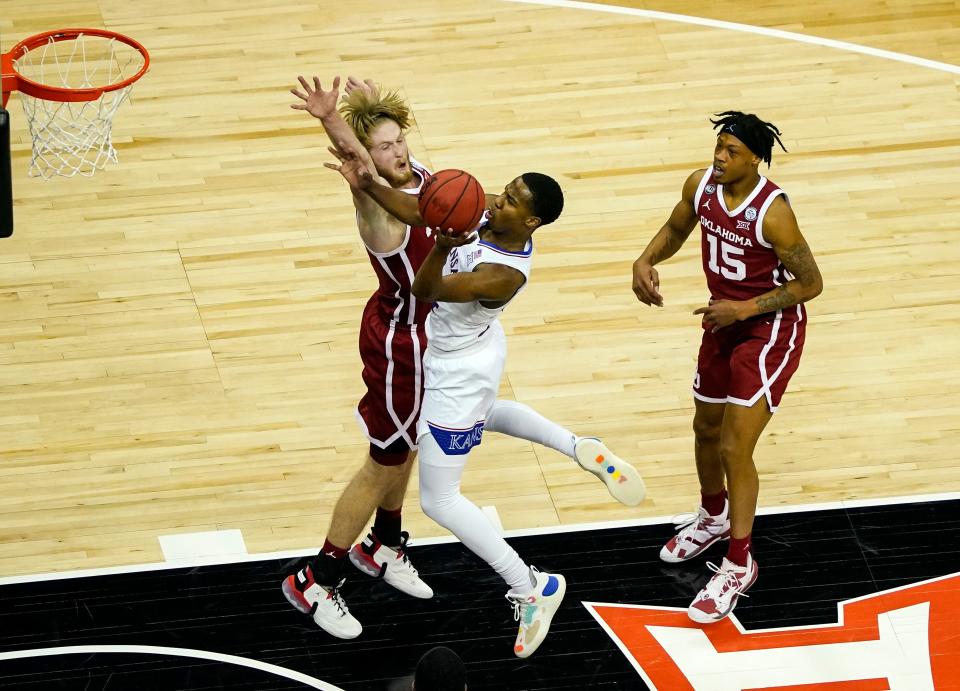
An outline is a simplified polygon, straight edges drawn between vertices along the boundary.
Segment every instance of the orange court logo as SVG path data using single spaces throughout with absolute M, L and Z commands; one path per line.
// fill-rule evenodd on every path
M 684 609 L 597 603 L 583 603 L 614 640 L 653 691 L 960 691 L 960 573 L 954 574 L 845 601 L 838 605 L 838 623 L 745 631 L 733 615 L 708 627 L 691 622 Z

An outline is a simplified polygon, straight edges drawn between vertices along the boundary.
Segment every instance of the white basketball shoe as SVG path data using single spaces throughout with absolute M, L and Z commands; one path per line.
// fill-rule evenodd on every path
M 401 534 L 401 545 L 397 551 L 380 543 L 371 531 L 362 543 L 354 545 L 348 554 L 352 564 L 371 577 L 382 577 L 389 584 L 402 592 L 417 598 L 428 599 L 433 597 L 433 590 L 421 579 L 417 570 L 410 561 L 405 550 L 410 535 L 405 530 Z
M 282 584 L 282 591 L 287 600 L 299 611 L 311 615 L 317 625 L 331 635 L 343 639 L 353 639 L 360 635 L 363 626 L 351 615 L 347 606 L 340 594 L 340 589 L 344 581 L 342 580 L 334 587 L 329 589 L 317 583 L 314 579 L 311 567 L 307 565 L 295 573 L 288 575 Z
M 600 478 L 606 485 L 611 496 L 627 506 L 635 506 L 642 502 L 646 494 L 645 485 L 638 471 L 630 464 L 616 456 L 600 439 L 589 437 L 581 437 L 576 440 L 574 451 L 576 460 L 581 467 Z
M 509 592 L 504 596 L 514 608 L 514 617 L 520 624 L 514 648 L 517 657 L 526 658 L 533 654 L 543 642 L 548 634 L 551 622 L 563 599 L 567 587 L 563 575 L 541 572 L 531 566 L 531 574 L 536 578 L 536 586 L 533 594 L 525 595 Z
M 661 560 L 670 563 L 677 563 L 686 561 L 699 555 L 717 541 L 730 539 L 729 506 L 728 500 L 721 515 L 711 517 L 703 507 L 699 507 L 696 514 L 687 514 L 674 519 L 678 532 L 666 544 L 661 550 L 660 555 Z
M 688 616 L 695 622 L 703 624 L 714 623 L 723 619 L 733 611 L 740 597 L 747 597 L 745 594 L 757 580 L 758 567 L 752 556 L 748 554 L 746 566 L 740 566 L 724 558 L 720 567 L 708 562 L 707 567 L 715 573 L 688 608 Z

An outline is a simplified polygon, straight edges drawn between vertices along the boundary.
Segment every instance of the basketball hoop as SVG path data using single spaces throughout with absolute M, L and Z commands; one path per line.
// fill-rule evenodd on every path
M 117 155 L 112 143 L 112 125 L 115 114 L 130 92 L 134 84 L 149 68 L 149 54 L 138 41 L 113 31 L 83 28 L 49 31 L 26 38 L 0 57 L 2 80 L 2 103 L 5 107 L 10 91 L 19 90 L 32 141 L 32 158 L 28 175 L 48 179 L 57 176 L 71 177 L 77 174 L 91 176 L 108 162 L 117 162 Z

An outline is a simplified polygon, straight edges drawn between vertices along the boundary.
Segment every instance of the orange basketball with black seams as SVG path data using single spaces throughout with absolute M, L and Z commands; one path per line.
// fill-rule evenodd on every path
M 471 174 L 458 169 L 445 169 L 437 172 L 426 181 L 418 196 L 418 201 L 420 213 L 427 226 L 436 229 L 451 229 L 458 234 L 466 234 L 475 229 L 486 208 L 485 194 L 481 185 Z

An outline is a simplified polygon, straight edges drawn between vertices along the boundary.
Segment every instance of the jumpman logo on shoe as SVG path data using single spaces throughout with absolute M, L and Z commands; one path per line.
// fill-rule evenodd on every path
M 333 636 L 342 639 L 353 639 L 360 635 L 363 626 L 351 615 L 340 593 L 344 580 L 331 587 L 324 587 L 315 581 L 310 565 L 293 574 L 289 574 L 281 584 L 283 594 L 290 604 L 302 613 L 311 615 L 318 626 Z

